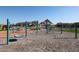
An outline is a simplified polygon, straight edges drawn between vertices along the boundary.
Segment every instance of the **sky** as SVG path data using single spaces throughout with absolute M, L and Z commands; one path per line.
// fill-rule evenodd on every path
M 79 22 L 79 7 L 77 6 L 0 6 L 0 24 L 6 24 L 7 17 L 9 19 L 11 24 L 17 23 L 17 22 L 32 21 L 39 20 L 37 21 L 41 22 L 45 20 L 48 19 L 53 23 L 55 24 L 59 22 L 68 23 Z

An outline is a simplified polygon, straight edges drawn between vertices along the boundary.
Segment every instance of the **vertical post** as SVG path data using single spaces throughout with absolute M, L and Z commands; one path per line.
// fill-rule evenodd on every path
M 12 31 L 14 34 L 14 23 L 13 25 Z
M 28 24 L 26 20 L 25 25 L 25 35 L 27 38 L 27 34 Z
M 46 20 L 46 32 L 48 35 L 48 22 Z
M 77 39 L 77 23 L 75 23 L 75 39 Z
M 7 46 L 9 43 L 9 39 L 10 39 L 9 35 L 10 27 L 9 29 L 10 25 L 9 19 L 7 19 Z
M 18 31 L 18 23 L 16 26 L 16 31 Z
M 63 25 L 61 22 L 61 35 L 62 33 L 63 29 L 62 31 Z
M 39 25 L 37 20 L 36 27 L 36 33 L 38 33 L 39 26 L 37 25 Z

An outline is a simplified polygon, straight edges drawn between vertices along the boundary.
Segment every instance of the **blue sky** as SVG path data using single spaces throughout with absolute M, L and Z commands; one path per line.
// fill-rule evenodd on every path
M 0 24 L 6 24 L 6 19 L 9 18 L 10 19 L 10 23 L 14 23 L 28 21 L 39 20 L 39 22 L 44 21 L 46 19 L 48 19 L 54 23 L 62 22 L 67 23 L 67 22 L 70 23 L 75 22 L 79 22 L 79 7 L 77 6 L 72 7 L 74 6 L 70 7 L 72 6 L 23 6 L 25 7 L 21 6 L 17 7 L 19 6 L 14 7 L 16 6 L 12 7 L 14 6 L 3 6 L 1 7 L 0 5 Z

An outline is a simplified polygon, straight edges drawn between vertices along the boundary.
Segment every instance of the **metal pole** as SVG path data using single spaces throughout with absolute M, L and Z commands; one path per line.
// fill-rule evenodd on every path
M 27 20 L 25 23 L 26 23 L 25 26 L 25 36 L 27 36 L 28 24 Z
M 13 24 L 12 32 L 14 33 L 14 26 Z
M 75 23 L 75 39 L 77 39 L 77 23 Z
M 46 20 L 46 32 L 48 35 L 48 22 Z
M 62 31 L 63 25 L 61 22 L 61 35 L 62 33 L 63 29 Z
M 16 26 L 16 31 L 18 31 L 18 23 Z
M 38 25 L 38 21 L 37 20 L 36 27 L 36 31 L 38 34 L 38 29 L 39 29 Z
M 7 45 L 9 44 L 10 36 L 9 38 L 10 27 L 9 29 L 10 25 L 9 19 L 7 19 Z

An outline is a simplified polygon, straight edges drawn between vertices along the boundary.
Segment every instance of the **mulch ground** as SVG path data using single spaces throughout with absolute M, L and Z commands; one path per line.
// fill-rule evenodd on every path
M 3 52 L 79 52 L 79 38 L 77 39 L 74 38 L 74 33 L 63 32 L 63 34 L 60 34 L 60 32 L 51 32 L 47 34 L 46 34 L 45 30 L 40 30 L 42 31 L 38 31 L 38 34 L 36 31 L 30 32 L 31 33 L 27 35 L 27 37 L 20 39 L 19 39 L 15 42 L 9 42 L 9 45 L 6 45 L 6 39 L 4 39 L 1 43 L 1 38 L 0 41 L 0 51 Z

